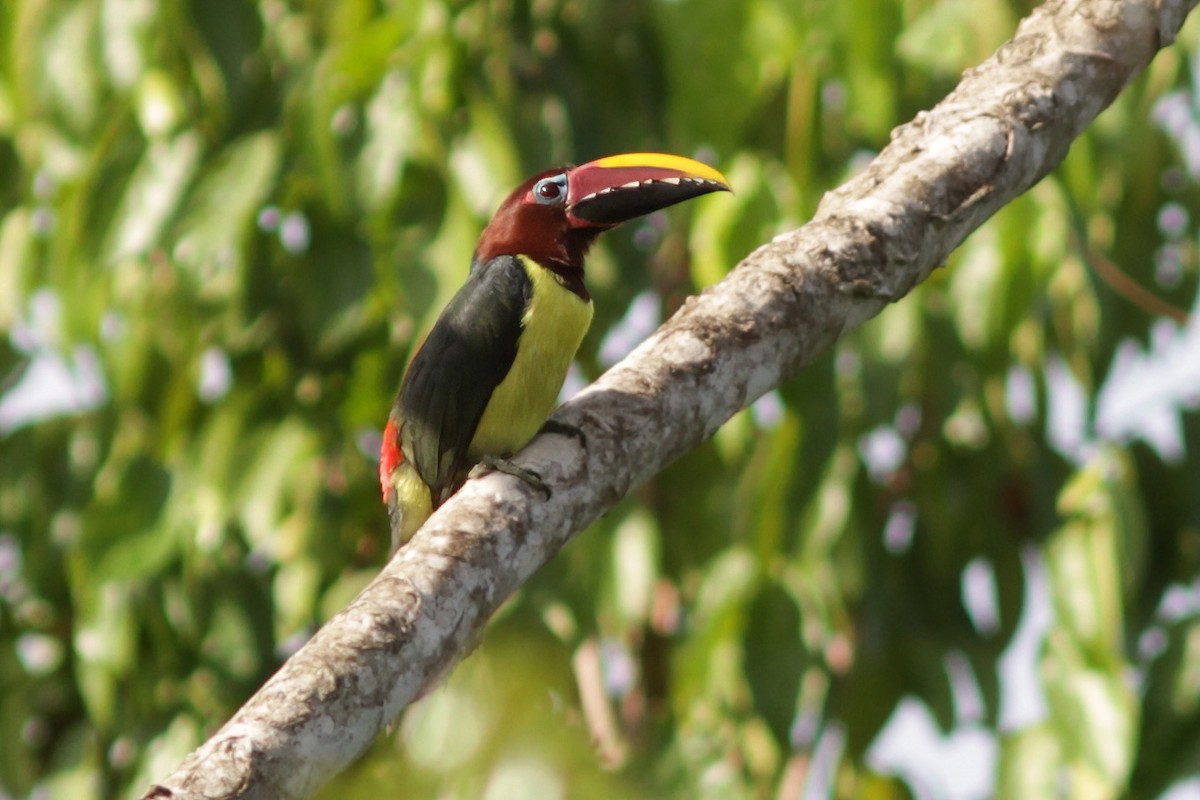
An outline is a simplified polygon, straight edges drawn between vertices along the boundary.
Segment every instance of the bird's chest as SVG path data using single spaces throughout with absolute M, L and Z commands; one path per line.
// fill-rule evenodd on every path
M 568 369 L 590 324 L 593 312 L 592 303 L 564 287 L 553 273 L 523 256 L 522 261 L 532 283 L 531 298 L 522 317 L 522 331 L 513 365 L 491 396 L 469 448 L 469 458 L 474 461 L 485 455 L 507 455 L 523 447 L 536 433 L 554 408 Z

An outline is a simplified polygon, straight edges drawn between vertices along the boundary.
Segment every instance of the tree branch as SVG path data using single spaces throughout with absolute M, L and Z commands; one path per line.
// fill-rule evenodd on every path
M 1074 139 L 1177 32 L 1197 0 L 1051 0 L 1022 22 L 1016 36 L 981 66 L 965 73 L 959 86 L 937 106 L 894 132 L 891 142 L 864 172 L 824 198 L 812 222 L 755 250 L 720 284 L 691 299 L 642 346 L 558 411 L 555 418 L 583 431 L 587 445 L 568 436 L 541 434 L 516 460 L 544 477 L 554 491 L 550 499 L 518 480 L 497 473 L 470 482 L 436 514 L 354 601 L 316 634 L 229 722 L 145 797 L 305 797 L 362 753 L 389 722 L 473 648 L 492 612 L 572 537 L 637 485 L 707 437 L 735 413 L 800 370 L 842 336 L 909 292 L 995 211 L 1035 184 L 1062 160 Z

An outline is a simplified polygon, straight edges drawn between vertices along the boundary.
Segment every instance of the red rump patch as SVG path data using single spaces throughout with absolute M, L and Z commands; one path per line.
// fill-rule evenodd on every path
M 389 419 L 383 432 L 379 464 L 379 476 L 384 504 L 389 501 L 392 488 L 390 479 L 392 473 L 403 460 L 403 455 L 399 445 L 399 433 L 398 426 L 395 420 Z

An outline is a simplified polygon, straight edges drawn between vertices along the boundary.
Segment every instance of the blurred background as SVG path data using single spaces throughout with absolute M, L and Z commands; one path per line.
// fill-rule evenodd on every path
M 0 797 L 123 798 L 166 775 L 381 567 L 389 534 L 375 474 L 378 436 L 411 348 L 464 277 L 478 233 L 499 200 L 526 175 L 551 165 L 644 148 L 698 156 L 726 171 L 738 193 L 701 199 L 608 234 L 587 265 L 597 315 L 566 391 L 596 378 L 692 293 L 715 282 L 754 246 L 805 221 L 821 199 L 1012 34 L 1033 3 L 1013 0 L 494 0 L 5 0 L 0 18 Z M 797 798 L 1200 797 L 1200 389 L 1197 250 L 1200 167 L 1200 23 L 1196 20 L 1076 143 L 1063 166 L 996 216 L 924 284 L 622 502 L 579 537 L 503 608 L 477 652 L 320 796 Z

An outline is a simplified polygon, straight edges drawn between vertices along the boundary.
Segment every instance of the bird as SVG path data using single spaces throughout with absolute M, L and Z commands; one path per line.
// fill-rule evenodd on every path
M 594 306 L 584 281 L 584 256 L 600 234 L 622 223 L 709 192 L 732 191 L 728 180 L 716 169 L 693 159 L 664 153 L 629 153 L 604 157 L 576 166 L 548 169 L 527 179 L 506 197 L 480 235 L 465 283 L 447 304 L 407 366 L 385 427 L 380 450 L 379 479 L 391 526 L 393 553 L 406 543 L 439 505 L 460 488 L 476 465 L 501 469 L 541 486 L 538 476 L 511 467 L 506 460 L 536 436 L 554 408 L 569 367 L 590 324 Z

